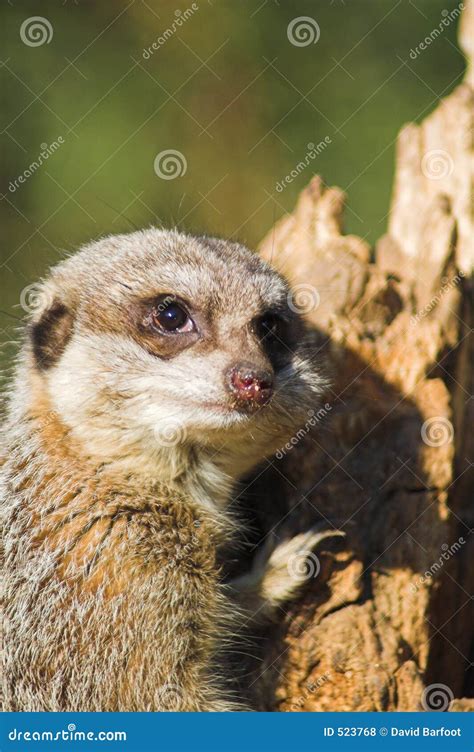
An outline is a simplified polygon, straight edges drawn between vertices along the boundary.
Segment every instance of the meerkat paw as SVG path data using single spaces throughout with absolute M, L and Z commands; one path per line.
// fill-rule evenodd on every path
M 339 530 L 323 530 L 312 528 L 308 531 L 296 535 L 273 546 L 269 556 L 268 551 L 273 541 L 269 542 L 262 552 L 262 559 L 266 553 L 266 559 L 258 563 L 262 570 L 261 581 L 261 595 L 270 608 L 275 608 L 284 603 L 295 599 L 309 580 L 317 578 L 320 572 L 321 564 L 316 552 L 319 546 L 324 540 L 336 537 L 344 537 L 345 533 Z
M 264 545 L 257 554 L 250 571 L 230 583 L 234 596 L 252 620 L 272 617 L 283 603 L 296 599 L 307 582 L 317 577 L 320 571 L 320 562 L 316 552 L 318 547 L 324 540 L 336 537 L 344 537 L 345 533 L 339 530 L 322 530 L 315 528 L 286 539 L 279 541 L 275 534 L 269 535 Z

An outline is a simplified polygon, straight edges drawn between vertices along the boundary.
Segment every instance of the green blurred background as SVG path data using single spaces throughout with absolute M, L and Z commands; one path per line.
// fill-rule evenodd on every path
M 2 3 L 3 67 L 1 226 L 4 234 L 1 266 L 3 363 L 12 357 L 15 316 L 21 317 L 20 293 L 66 253 L 91 238 L 153 224 L 176 225 L 187 231 L 232 236 L 254 247 L 279 216 L 293 208 L 297 195 L 314 173 L 348 191 L 347 229 L 373 242 L 385 231 L 391 190 L 396 132 L 405 121 L 421 121 L 461 79 L 464 61 L 456 45 L 456 22 L 413 61 L 409 54 L 458 4 L 449 0 L 330 0 L 278 2 L 274 0 L 199 0 L 187 21 L 182 18 L 193 2 L 143 0 L 27 2 Z M 298 48 L 287 39 L 287 25 L 298 16 L 311 16 L 320 28 L 318 43 Z M 181 151 L 188 165 L 184 175 L 165 181 L 153 171 L 156 154 L 169 149 Z M 39 15 L 47 18 L 54 32 L 48 44 L 26 46 L 19 33 L 24 20 Z M 317 143 L 329 135 L 331 142 L 289 186 L 279 193 L 275 186 L 306 156 L 308 142 Z M 39 156 L 41 145 L 59 139 L 65 141 L 49 159 L 13 192 L 9 186 Z M 181 16 L 181 26 L 147 60 L 142 53 Z

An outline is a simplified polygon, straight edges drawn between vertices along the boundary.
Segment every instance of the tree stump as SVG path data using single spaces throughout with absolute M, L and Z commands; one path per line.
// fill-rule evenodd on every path
M 397 166 L 388 231 L 373 250 L 360 238 L 342 234 L 344 195 L 339 189 L 326 187 L 316 176 L 302 193 L 293 213 L 281 219 L 263 241 L 259 251 L 291 280 L 295 290 L 292 303 L 305 315 L 319 342 L 319 356 L 333 377 L 325 407 L 311 419 L 294 444 L 271 461 L 260 479 L 267 491 L 262 529 L 299 531 L 317 523 L 346 533 L 343 545 L 326 541 L 311 563 L 305 594 L 265 640 L 257 687 L 259 708 L 266 710 L 301 711 L 447 710 L 454 699 L 472 694 L 473 626 L 472 510 L 469 501 L 473 498 L 472 434 L 467 431 L 474 424 L 472 393 L 472 288 L 469 275 L 473 264 L 473 105 L 472 73 L 420 126 L 406 125 L 398 135 Z M 472 4 L 463 18 L 466 54 L 469 56 L 468 12 L 472 21 Z M 474 709 L 467 699 L 454 700 L 452 709 Z

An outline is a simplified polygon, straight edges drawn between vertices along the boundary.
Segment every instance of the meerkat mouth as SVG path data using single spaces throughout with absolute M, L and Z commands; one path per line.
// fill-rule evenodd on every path
M 197 409 L 200 409 L 211 412 L 218 413 L 219 415 L 232 417 L 243 419 L 251 419 L 263 411 L 268 407 L 269 403 L 263 405 L 259 405 L 252 408 L 244 404 L 234 403 L 228 404 L 208 401 L 206 402 L 190 402 L 189 405 Z
M 239 406 L 229 405 L 216 402 L 193 402 L 189 404 L 196 409 L 202 410 L 210 413 L 214 413 L 224 417 L 243 419 L 250 419 L 255 413 L 250 412 Z

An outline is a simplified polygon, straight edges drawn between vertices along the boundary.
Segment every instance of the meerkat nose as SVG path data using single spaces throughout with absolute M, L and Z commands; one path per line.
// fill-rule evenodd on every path
M 232 368 L 228 373 L 227 377 L 228 381 L 228 386 L 234 397 L 238 405 L 250 409 L 255 409 L 268 403 L 273 393 L 273 375 L 270 371 L 261 369 L 249 363 L 240 363 Z

